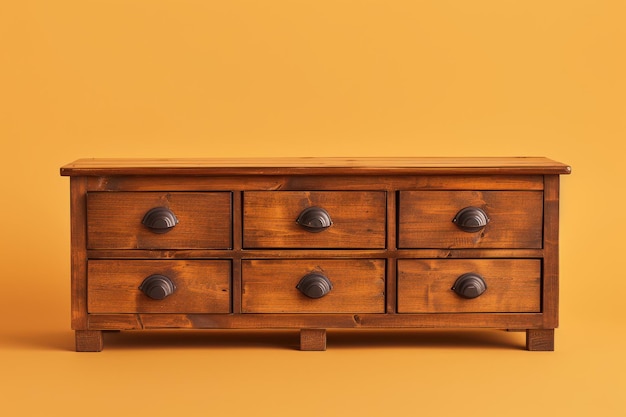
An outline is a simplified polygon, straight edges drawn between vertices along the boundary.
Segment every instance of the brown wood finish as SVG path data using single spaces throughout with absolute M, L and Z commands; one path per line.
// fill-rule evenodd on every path
M 541 260 L 474 259 L 460 260 L 403 260 L 398 260 L 398 313 L 423 313 L 512 312 L 541 312 Z M 459 296 L 451 290 L 457 278 L 465 273 L 479 273 L 487 283 L 487 291 L 475 299 L 466 299 Z
M 326 329 L 300 329 L 300 350 L 305 351 L 326 351 Z
M 559 175 L 571 173 L 569 166 L 543 158 L 404 158 L 133 159 L 82 159 L 61 168 L 61 174 L 70 176 L 72 265 L 72 321 L 78 351 L 100 351 L 103 346 L 102 331 L 166 329 L 300 329 L 301 350 L 323 350 L 326 346 L 326 328 L 489 328 L 527 331 L 527 350 L 554 350 L 554 329 L 558 324 L 558 241 Z M 469 234 L 459 230 L 451 221 L 459 210 L 473 204 L 486 210 L 491 220 L 481 232 Z M 334 223 L 330 228 L 317 234 L 304 231 L 295 221 L 302 210 L 312 204 L 326 208 Z M 144 213 L 156 206 L 170 207 L 180 221 L 169 233 L 155 234 L 141 224 Z M 480 273 L 486 279 L 488 290 L 476 299 L 462 299 L 450 289 L 456 278 L 466 272 Z M 138 289 L 144 278 L 154 273 L 172 276 L 177 291 L 163 300 L 152 300 Z M 322 298 L 310 299 L 295 288 L 301 277 L 312 271 L 326 273 L 334 288 Z
M 530 329 L 526 330 L 526 346 L 527 350 L 532 351 L 554 351 L 554 329 L 553 328 L 549 329 Z
M 531 328 L 541 328 L 543 319 L 541 313 L 424 313 L 417 314 L 337 313 L 318 314 L 314 313 L 232 314 L 173 314 L 152 313 L 148 314 L 89 314 L 89 328 L 93 329 L 114 330 L 166 329 L 170 328 L 193 329 L 246 329 L 265 328 L 288 329 L 315 328 L 430 328 L 482 328 L 524 330 Z
M 399 202 L 399 247 L 405 248 L 542 248 L 543 193 L 536 191 L 405 191 L 400 193 Z M 471 233 L 460 230 L 452 221 L 460 210 L 469 206 L 481 208 L 485 211 L 490 220 L 486 227 L 480 231 Z
M 385 299 L 385 260 L 316 259 L 312 260 L 244 260 L 242 267 L 242 313 L 335 313 L 347 312 L 362 313 L 384 313 Z M 312 272 L 318 272 L 327 277 L 333 285 L 332 290 L 322 298 L 314 299 L 307 297 L 296 288 L 301 278 Z
M 134 250 L 130 251 L 112 250 L 87 250 L 88 259 L 185 259 L 189 258 L 200 259 L 212 259 L 227 258 L 235 255 L 250 259 L 301 258 L 385 258 L 391 256 L 398 258 L 473 258 L 477 257 L 492 258 L 542 258 L 544 251 L 540 249 L 405 249 L 398 250 L 390 249 L 369 250 L 325 249 L 293 249 L 289 250 L 285 249 L 211 250 Z
M 148 177 L 131 175 L 95 177 L 90 176 L 84 177 L 91 191 L 138 191 L 142 192 L 167 190 L 172 192 L 193 190 L 199 192 L 260 190 L 271 191 L 291 191 L 312 190 L 325 191 L 348 190 L 352 191 L 409 190 L 542 190 L 544 185 L 543 176 L 539 175 L 465 175 L 461 176 L 432 174 L 426 175 L 394 175 L 384 174 L 368 176 L 365 182 L 363 177 L 352 175 L 323 176 L 319 175 L 306 175 L 290 176 L 286 175 L 224 176 L 212 176 L 209 170 L 207 176 L 171 175 L 167 176 L 155 174 Z
M 244 220 L 243 243 L 245 248 L 385 248 L 386 197 L 384 192 L 315 192 L 303 191 L 301 192 L 244 192 L 243 211 Z M 321 207 L 327 211 L 333 223 L 328 229 L 315 233 L 305 230 L 295 222 L 302 211 L 311 207 Z
M 103 332 L 99 330 L 76 330 L 75 335 L 76 351 L 81 352 L 100 352 L 103 348 Z
M 89 285 L 88 294 L 88 313 L 179 313 L 183 312 L 194 313 L 230 313 L 230 278 L 231 262 L 226 260 L 210 261 L 184 260 L 132 260 L 121 262 L 110 260 L 90 260 L 88 264 Z M 176 287 L 173 294 L 161 300 L 154 300 L 145 295 L 139 288 L 145 278 L 155 273 L 169 277 Z
M 353 158 L 335 157 L 319 158 L 297 157 L 285 158 L 234 158 L 136 159 L 80 159 L 61 168 L 61 175 L 78 176 L 137 175 L 302 175 L 339 175 L 343 174 L 356 175 L 374 175 L 391 172 L 395 175 L 467 174 L 471 175 L 482 174 L 492 175 L 505 174 L 523 175 L 536 174 L 567 174 L 571 172 L 570 166 L 542 157 L 367 157 Z
M 387 192 L 387 247 L 388 251 L 387 255 L 392 254 L 398 254 L 396 245 L 397 237 L 397 229 L 396 225 L 397 219 L 397 192 Z M 396 267 L 397 263 L 390 259 L 390 261 L 386 262 L 387 271 L 386 288 L 386 311 L 388 314 L 392 314 L 396 313 L 397 297 L 397 279 L 392 278 L 397 276 Z
M 243 227 L 242 200 L 242 191 L 234 191 L 233 194 L 233 251 L 230 255 L 233 256 L 232 262 L 231 299 L 231 311 L 234 313 L 240 313 L 241 309 L 242 277 L 241 258 Z
M 544 209 L 544 259 L 549 260 L 543 263 L 543 298 L 544 326 L 547 329 L 558 327 L 559 287 L 559 251 L 558 247 L 559 233 L 559 176 L 545 176 Z
M 86 192 L 86 180 L 82 177 L 71 177 L 70 182 L 71 216 L 70 222 L 71 226 L 71 325 L 73 330 L 86 330 L 88 325 L 87 300 L 87 263 L 86 250 L 87 244 L 86 221 L 86 205 L 84 196 Z
M 184 193 L 180 192 L 89 192 L 87 196 L 88 249 L 150 249 L 231 248 L 231 193 L 221 192 Z M 163 234 L 155 233 L 141 223 L 148 210 L 157 207 L 166 207 L 174 213 L 179 221 L 169 232 Z

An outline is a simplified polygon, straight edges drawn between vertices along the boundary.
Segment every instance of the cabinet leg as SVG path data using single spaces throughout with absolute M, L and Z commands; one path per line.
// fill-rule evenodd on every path
M 76 352 L 100 352 L 103 348 L 103 332 L 99 330 L 75 330 Z
M 532 351 L 554 351 L 554 329 L 526 329 L 526 346 L 527 350 Z
M 326 329 L 300 329 L 300 350 L 305 351 L 326 351 Z

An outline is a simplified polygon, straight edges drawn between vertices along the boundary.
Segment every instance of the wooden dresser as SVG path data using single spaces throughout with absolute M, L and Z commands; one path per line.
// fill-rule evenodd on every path
M 104 331 L 164 329 L 299 329 L 301 350 L 325 350 L 327 328 L 485 328 L 525 330 L 528 350 L 553 350 L 558 317 L 558 266 L 559 174 L 570 174 L 570 166 L 543 158 L 318 158 L 226 159 L 82 159 L 61 167 L 61 175 L 70 176 L 71 202 L 71 311 L 77 351 L 101 351 Z

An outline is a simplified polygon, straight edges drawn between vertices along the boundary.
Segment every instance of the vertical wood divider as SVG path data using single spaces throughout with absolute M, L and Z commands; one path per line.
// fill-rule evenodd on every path
M 233 247 L 232 270 L 232 285 L 231 290 L 232 294 L 232 313 L 236 314 L 241 313 L 242 283 L 242 256 L 243 216 L 242 204 L 243 205 L 242 191 L 234 190 L 232 196 L 232 237 Z
M 397 296 L 396 298 L 397 281 L 396 276 L 397 262 L 395 257 L 397 253 L 396 241 L 397 219 L 397 191 L 393 189 L 387 189 L 387 240 L 386 244 L 387 248 L 386 271 L 386 313 L 397 313 Z

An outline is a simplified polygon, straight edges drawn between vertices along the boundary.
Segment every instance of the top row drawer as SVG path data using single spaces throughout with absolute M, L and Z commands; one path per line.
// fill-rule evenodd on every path
M 328 192 L 290 191 L 273 192 L 269 191 L 244 192 L 243 211 L 244 224 L 243 229 L 243 247 L 257 248 L 385 248 L 386 236 L 386 193 L 381 191 L 332 191 Z
M 474 248 L 492 248 L 496 249 L 509 248 L 541 248 L 543 239 L 543 191 L 483 191 L 447 190 L 445 191 L 401 191 L 399 197 L 398 222 L 398 248 L 442 248 L 451 249 Z
M 87 196 L 87 248 L 92 249 L 222 249 L 232 247 L 231 192 L 89 192 Z
M 543 193 L 539 191 L 401 191 L 398 195 L 397 248 L 541 248 L 543 228 Z M 387 216 L 386 191 L 248 191 L 243 193 L 243 248 L 328 249 L 336 248 L 357 249 L 382 249 L 386 247 Z M 230 192 L 89 192 L 87 196 L 88 249 L 232 249 L 233 218 L 232 197 Z M 460 227 L 460 213 L 467 210 L 474 211 L 469 217 L 468 224 L 484 222 L 470 231 Z
M 227 249 L 232 247 L 232 221 L 231 192 L 89 192 L 87 196 L 87 229 L 89 249 Z M 284 192 L 253 191 L 244 193 L 243 214 L 243 247 L 251 248 L 384 248 L 386 240 L 386 193 L 350 191 L 342 192 Z M 320 209 L 324 209 L 328 217 L 320 219 Z M 328 220 L 332 227 L 324 228 L 323 220 Z

